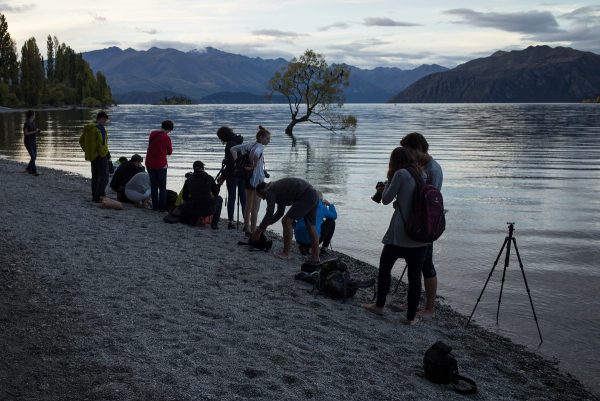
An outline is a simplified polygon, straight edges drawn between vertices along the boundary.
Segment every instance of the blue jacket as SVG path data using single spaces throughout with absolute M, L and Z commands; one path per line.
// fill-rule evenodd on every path
M 321 232 L 321 227 L 323 220 L 327 218 L 335 220 L 337 217 L 337 213 L 334 204 L 326 205 L 320 200 L 319 201 L 317 212 L 316 223 L 316 231 L 320 238 Z M 295 222 L 294 233 L 297 242 L 302 243 L 310 243 L 310 241 L 307 230 L 305 224 L 304 219 L 300 219 Z

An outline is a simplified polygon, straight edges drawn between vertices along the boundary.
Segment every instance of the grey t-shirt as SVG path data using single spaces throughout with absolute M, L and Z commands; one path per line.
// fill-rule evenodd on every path
M 427 181 L 437 189 L 441 191 L 443 180 L 443 172 L 441 167 L 433 158 L 425 165 L 425 169 L 427 176 Z
M 300 199 L 307 189 L 311 187 L 310 183 L 302 179 L 293 177 L 288 177 L 267 184 L 265 191 L 265 197 L 267 204 L 267 209 L 264 217 L 260 225 L 261 228 L 266 228 L 272 221 L 277 221 L 283 214 L 285 206 L 290 206 L 299 199 Z M 277 218 L 273 220 L 275 207 L 277 205 L 278 207 L 277 214 Z
M 151 186 L 149 177 L 148 173 L 144 172 L 140 172 L 135 175 L 129 180 L 125 186 L 125 190 L 133 191 L 137 193 L 144 194 L 149 190 Z

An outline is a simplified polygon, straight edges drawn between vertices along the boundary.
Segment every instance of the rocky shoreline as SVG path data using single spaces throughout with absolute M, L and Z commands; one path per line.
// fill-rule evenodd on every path
M 435 320 L 411 327 L 400 324 L 402 314 L 390 310 L 383 318 L 367 313 L 359 306 L 373 295 L 361 289 L 352 300 L 343 303 L 309 293 L 310 285 L 292 279 L 302 261 L 299 253 L 289 262 L 236 244 L 243 236 L 222 226 L 220 230 L 164 224 L 159 213 L 128 207 L 123 211 L 105 210 L 90 201 L 89 179 L 42 167 L 38 178 L 22 173 L 25 165 L 0 158 L 0 175 L 5 190 L 0 193 L 0 218 L 4 226 L 0 234 L 0 400 L 225 400 L 246 399 L 269 400 L 441 400 L 465 400 L 446 386 L 435 385 L 421 377 L 423 352 L 438 339 L 453 346 L 461 373 L 476 380 L 480 392 L 468 398 L 482 400 L 599 400 L 574 378 L 558 369 L 556 364 L 506 339 L 474 325 L 464 329 L 466 318 L 441 303 Z M 355 278 L 373 278 L 377 271 L 374 267 L 338 253 L 349 266 Z M 402 303 L 406 295 L 403 287 L 391 304 Z M 282 245 L 274 236 L 276 250 Z

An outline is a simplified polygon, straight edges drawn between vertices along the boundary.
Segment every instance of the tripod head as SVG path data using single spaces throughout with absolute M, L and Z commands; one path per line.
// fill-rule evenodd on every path
M 507 222 L 506 224 L 508 225 L 509 233 L 509 238 L 512 238 L 514 230 L 514 222 Z

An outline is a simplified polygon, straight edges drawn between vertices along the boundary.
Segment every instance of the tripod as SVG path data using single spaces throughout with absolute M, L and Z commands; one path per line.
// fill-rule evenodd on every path
M 516 252 L 519 264 L 523 277 L 533 314 L 540 340 L 540 346 L 543 341 L 536 314 L 530 293 L 530 290 L 527 281 L 517 245 L 516 240 L 513 235 L 515 222 L 507 222 L 509 233 L 505 239 L 486 281 L 484 286 L 479 296 L 472 312 L 465 327 L 468 326 L 486 287 L 491 277 L 504 249 L 506 246 L 506 252 L 500 292 L 496 317 L 496 321 L 498 325 L 499 312 L 502 296 L 503 287 L 505 279 L 506 270 L 509 266 L 510 253 L 511 249 L 511 244 L 513 244 Z

